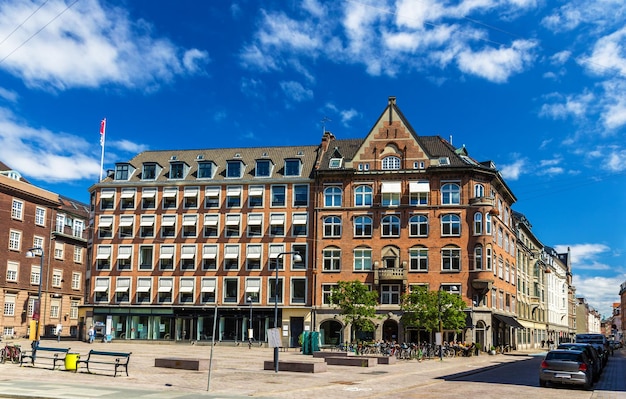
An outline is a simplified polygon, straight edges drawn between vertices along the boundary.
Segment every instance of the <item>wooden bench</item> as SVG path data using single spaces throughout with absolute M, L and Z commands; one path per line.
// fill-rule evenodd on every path
M 326 357 L 325 362 L 329 365 L 351 366 L 364 367 L 373 367 L 378 363 L 375 357 L 348 356 L 344 357 Z
M 91 364 L 102 365 L 114 365 L 114 377 L 116 376 L 119 368 L 123 368 L 128 376 L 128 365 L 131 353 L 132 352 L 112 352 L 106 351 L 90 350 L 86 358 L 77 360 L 75 372 L 78 370 L 80 364 L 85 364 L 88 373 L 91 373 L 90 366 Z
M 53 364 L 52 368 L 53 370 L 57 367 L 56 364 L 58 362 L 64 363 L 66 356 L 70 349 L 71 348 L 65 348 L 43 347 L 40 346 L 35 350 L 21 352 L 20 362 L 20 366 L 26 363 L 26 359 L 30 359 L 30 362 L 33 367 L 35 366 L 35 362 L 41 359 L 47 359 L 52 360 Z
M 326 363 L 320 362 L 313 362 L 291 361 L 278 361 L 279 371 L 306 372 L 311 373 L 327 372 L 327 367 Z M 264 370 L 275 370 L 273 359 L 269 361 L 264 361 Z

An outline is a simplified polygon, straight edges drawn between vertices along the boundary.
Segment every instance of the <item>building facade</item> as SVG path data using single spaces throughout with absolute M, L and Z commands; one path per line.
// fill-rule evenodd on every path
M 62 336 L 77 337 L 81 322 L 78 311 L 84 300 L 85 275 L 87 260 L 87 225 L 89 210 L 85 204 L 36 187 L 21 177 L 20 173 L 0 163 L 0 208 L 6 211 L 0 214 L 0 225 L 4 226 L 0 237 L 0 250 L 3 260 L 0 264 L 0 284 L 2 291 L 3 312 L 0 316 L 3 336 L 9 338 L 29 336 L 31 321 L 39 317 L 41 336 L 54 336 L 58 325 L 62 325 Z M 42 294 L 41 302 L 37 302 L 40 290 Z M 37 257 L 26 257 L 29 252 Z

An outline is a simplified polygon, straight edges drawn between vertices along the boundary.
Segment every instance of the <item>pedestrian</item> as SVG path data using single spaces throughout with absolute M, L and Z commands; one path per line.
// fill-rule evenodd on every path
M 95 336 L 95 333 L 94 328 L 95 327 L 91 326 L 88 331 L 88 335 L 89 343 L 92 344 L 94 340 Z
M 57 342 L 60 342 L 61 338 L 62 330 L 62 324 L 58 323 L 60 324 L 57 324 L 56 328 Z

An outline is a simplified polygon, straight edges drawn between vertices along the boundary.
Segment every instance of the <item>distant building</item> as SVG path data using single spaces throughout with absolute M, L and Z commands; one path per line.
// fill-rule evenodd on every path
M 0 224 L 3 228 L 0 237 L 0 252 L 4 260 L 0 265 L 0 285 L 2 292 L 0 299 L 4 305 L 0 320 L 3 337 L 20 337 L 29 335 L 29 324 L 37 310 L 37 296 L 41 280 L 42 297 L 41 302 L 41 336 L 53 336 L 58 323 L 63 326 L 63 335 L 77 337 L 80 324 L 78 310 L 84 299 L 84 285 L 87 260 L 87 225 L 89 210 L 86 205 L 35 186 L 23 178 L 18 171 L 10 169 L 7 165 L 0 163 L 0 210 Z M 33 248 L 41 248 L 43 252 L 43 269 L 41 269 L 41 257 L 27 258 L 26 253 Z

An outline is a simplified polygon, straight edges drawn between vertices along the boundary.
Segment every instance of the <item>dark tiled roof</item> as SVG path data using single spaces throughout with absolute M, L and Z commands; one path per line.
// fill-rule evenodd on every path
M 302 170 L 300 178 L 311 178 L 313 169 L 317 158 L 319 146 L 304 145 L 299 146 L 236 148 L 148 151 L 142 152 L 128 162 L 136 169 L 128 182 L 140 182 L 143 163 L 158 163 L 163 169 L 155 181 L 160 183 L 181 181 L 176 179 L 169 179 L 169 165 L 175 156 L 175 162 L 183 162 L 190 168 L 183 181 L 195 180 L 197 175 L 198 162 L 211 161 L 218 167 L 213 179 L 198 179 L 203 182 L 220 181 L 232 181 L 225 178 L 227 161 L 234 160 L 241 160 L 245 166 L 244 173 L 240 180 L 260 180 L 254 176 L 255 160 L 270 159 L 274 165 L 270 178 L 283 178 L 284 164 L 285 159 L 302 159 Z M 110 175 L 104 182 L 114 182 Z M 124 183 L 124 181 L 114 181 L 117 182 Z M 291 178 L 287 175 L 285 179 Z
M 86 218 L 90 217 L 89 216 L 89 207 L 88 205 L 67 197 L 59 195 L 59 200 L 61 204 L 61 209 L 66 212 L 76 214 Z

